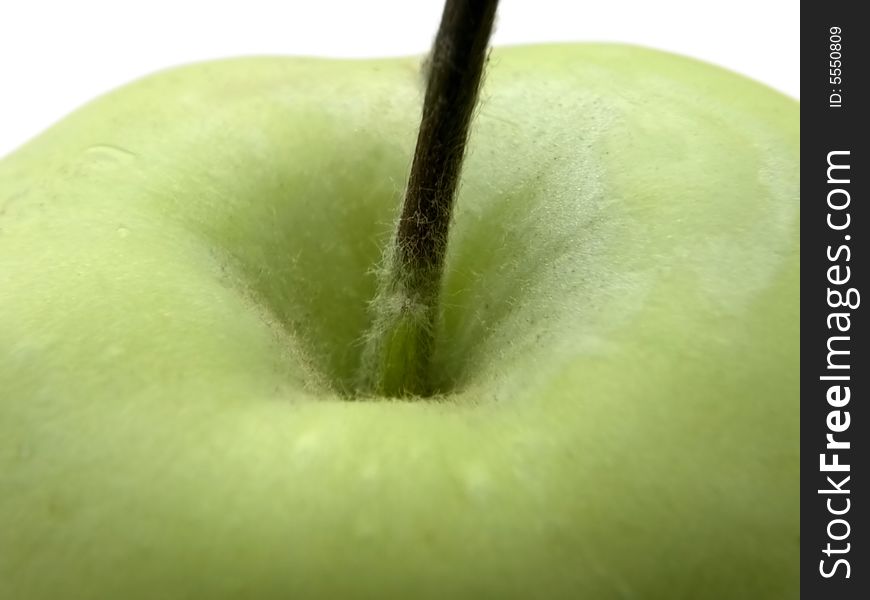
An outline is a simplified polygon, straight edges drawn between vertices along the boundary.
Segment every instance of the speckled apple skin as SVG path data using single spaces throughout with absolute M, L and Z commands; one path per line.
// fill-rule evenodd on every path
M 799 586 L 799 103 L 720 68 L 665 53 L 618 45 L 557 45 L 493 50 L 475 121 L 450 240 L 433 376 L 444 395 L 428 401 L 349 400 L 375 291 L 375 271 L 398 212 L 423 100 L 419 59 L 356 61 L 286 58 L 243 58 L 182 67 L 145 78 L 85 106 L 0 162 L 0 598 L 27 600 L 278 600 L 302 598 L 500 598 L 692 600 L 796 600 Z

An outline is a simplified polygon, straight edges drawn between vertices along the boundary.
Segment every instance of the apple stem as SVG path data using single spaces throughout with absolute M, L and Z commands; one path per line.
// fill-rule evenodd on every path
M 377 295 L 373 302 L 374 316 L 373 326 L 367 337 L 363 361 L 363 388 L 366 392 L 390 397 L 425 396 L 431 393 L 429 375 L 449 228 L 472 116 L 476 103 L 498 0 L 446 0 L 441 22 L 429 59 L 427 84 L 418 138 L 398 227 L 387 255 Z

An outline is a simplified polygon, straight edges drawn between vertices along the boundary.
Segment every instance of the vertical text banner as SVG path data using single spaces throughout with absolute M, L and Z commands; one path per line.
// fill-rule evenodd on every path
M 866 356 L 867 330 L 863 295 L 868 267 L 865 238 L 870 235 L 870 220 L 867 209 L 867 113 L 870 109 L 867 92 L 867 41 L 870 25 L 859 13 L 862 3 L 833 3 L 818 1 L 802 4 L 801 61 L 801 214 L 801 303 L 801 588 L 803 599 L 848 600 L 868 597 L 870 578 L 870 535 L 867 530 L 868 496 L 867 448 L 870 443 L 867 406 L 870 365 Z

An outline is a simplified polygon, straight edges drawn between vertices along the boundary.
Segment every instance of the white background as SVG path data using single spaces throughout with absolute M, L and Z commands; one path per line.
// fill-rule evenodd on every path
M 0 0 L 0 156 L 4 155 L 82 103 L 129 80 L 172 65 L 204 59 L 251 54 L 300 54 L 334 56 L 380 56 L 425 53 L 440 19 L 442 0 L 146 0 Z M 619 41 L 651 46 L 697 57 L 739 71 L 793 96 L 799 97 L 799 0 L 736 0 L 714 3 L 701 0 L 502 0 L 493 41 L 497 45 L 552 41 Z

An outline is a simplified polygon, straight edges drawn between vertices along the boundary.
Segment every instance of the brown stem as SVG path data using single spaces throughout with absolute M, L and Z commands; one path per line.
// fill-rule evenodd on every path
M 447 0 L 429 61 L 428 78 L 420 128 L 402 211 L 387 268 L 374 304 L 376 312 L 363 367 L 368 391 L 387 396 L 427 395 L 429 371 L 434 344 L 434 333 L 449 228 L 472 116 L 475 108 L 498 0 Z

